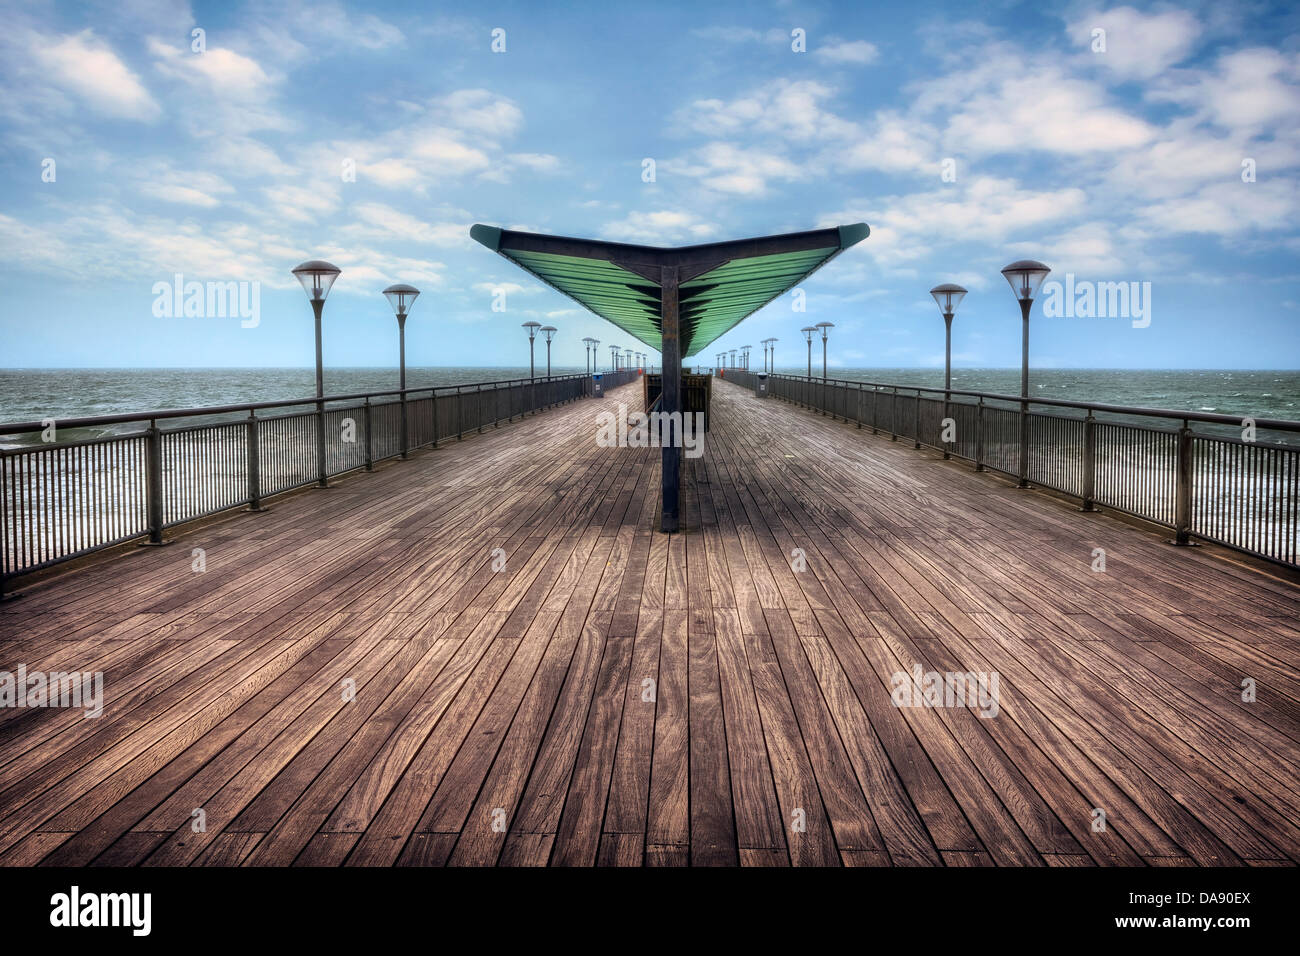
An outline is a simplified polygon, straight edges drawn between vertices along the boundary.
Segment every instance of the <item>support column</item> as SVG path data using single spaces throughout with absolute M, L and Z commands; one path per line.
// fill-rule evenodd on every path
M 681 360 L 679 330 L 679 276 L 678 265 L 663 265 L 661 273 L 662 395 L 660 409 L 671 423 L 675 413 L 680 426 L 682 406 L 681 395 Z M 661 530 L 667 534 L 679 531 L 679 513 L 681 438 L 680 433 L 662 447 L 662 511 Z M 666 437 L 665 429 L 660 433 Z

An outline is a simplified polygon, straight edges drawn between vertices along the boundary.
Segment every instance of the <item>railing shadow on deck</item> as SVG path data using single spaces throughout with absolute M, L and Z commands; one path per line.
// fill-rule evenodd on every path
M 161 544 L 164 529 L 235 508 L 260 510 L 263 499 L 361 469 L 485 429 L 543 409 L 593 394 L 593 379 L 585 374 L 357 393 L 326 397 L 143 412 L 39 422 L 0 424 L 0 436 L 20 438 L 16 447 L 0 449 L 0 599 L 15 577 L 137 539 Z M 636 379 L 638 370 L 627 369 L 602 373 L 603 388 L 613 388 Z
M 1292 568 L 1300 567 L 1300 422 L 1264 419 L 1252 420 L 1218 414 L 1013 396 L 964 390 L 775 374 L 766 375 L 767 394 L 902 440 L 971 462 L 977 471 L 990 470 L 1079 499 L 1084 512 L 1103 506 L 1169 529 L 1178 545 L 1202 539 Z M 724 369 L 723 380 L 756 391 L 761 376 L 750 369 Z

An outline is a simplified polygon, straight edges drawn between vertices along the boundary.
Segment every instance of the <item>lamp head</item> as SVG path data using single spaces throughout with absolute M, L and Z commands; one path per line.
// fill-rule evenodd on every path
M 1043 263 L 1033 260 L 1020 260 L 1010 264 L 1001 270 L 1019 301 L 1032 301 L 1045 278 L 1050 272 L 1050 268 Z
M 412 303 L 420 294 L 419 290 L 412 286 L 398 283 L 384 289 L 383 293 L 390 303 L 398 316 L 405 316 L 408 312 Z
M 954 283 L 944 283 L 934 287 L 930 292 L 944 316 L 952 316 L 955 312 L 958 305 L 967 293 L 966 289 Z
M 309 260 L 295 267 L 292 272 L 299 280 L 311 301 L 324 301 L 337 278 L 342 272 L 339 268 L 324 260 Z

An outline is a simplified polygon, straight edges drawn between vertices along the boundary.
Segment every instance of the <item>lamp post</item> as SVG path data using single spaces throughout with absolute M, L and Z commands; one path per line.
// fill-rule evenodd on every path
M 551 343 L 558 329 L 552 326 L 542 326 L 539 331 L 545 336 L 547 348 L 547 378 L 551 378 Z
M 808 326 L 800 329 L 801 333 L 804 334 L 808 348 L 807 371 L 807 377 L 811 379 L 811 346 L 813 334 L 817 331 L 813 326 Z
M 951 327 L 956 308 L 967 293 L 966 289 L 954 283 L 943 283 L 931 289 L 930 293 L 938 305 L 945 321 L 945 366 L 944 419 L 949 418 L 950 410 L 951 364 Z M 944 442 L 944 459 L 950 458 L 951 454 L 950 443 Z
M 327 487 L 324 407 L 322 335 L 322 313 L 326 298 L 341 270 L 332 264 L 322 260 L 310 260 L 295 267 L 292 272 L 299 280 L 309 297 L 313 308 L 315 323 L 316 392 L 317 402 L 317 456 L 318 486 Z
M 1029 458 L 1029 426 L 1028 422 L 1029 372 L 1029 320 L 1034 298 L 1043 281 L 1050 272 L 1050 268 L 1043 263 L 1033 260 L 1019 260 L 1008 265 L 1001 271 L 1011 287 L 1021 307 L 1022 319 L 1022 359 L 1021 382 L 1019 487 L 1028 488 Z
M 752 347 L 751 345 L 742 346 L 742 366 L 745 370 L 749 370 L 749 354 Z
M 384 289 L 383 294 L 394 308 L 399 328 L 399 387 L 401 391 L 400 397 L 401 457 L 405 460 L 409 455 L 408 438 L 404 327 L 409 309 L 420 293 L 418 289 L 406 284 L 394 284 Z
M 590 337 L 584 337 L 582 340 L 585 348 L 586 372 L 589 377 L 592 373 L 591 361 L 592 355 L 592 348 L 595 340 Z
M 618 346 L 614 345 L 610 345 L 611 355 L 611 372 L 616 371 L 617 369 Z
M 633 353 L 631 349 L 625 349 L 625 367 L 630 368 L 632 364 L 632 359 Z
M 541 328 L 540 323 L 533 321 L 529 321 L 521 324 L 527 331 L 530 349 L 530 380 L 535 377 L 534 354 L 534 342 L 537 331 Z
M 827 350 L 828 330 L 834 327 L 834 324 L 830 322 L 819 322 L 814 327 L 821 330 L 821 337 L 823 344 L 823 379 L 827 379 Z

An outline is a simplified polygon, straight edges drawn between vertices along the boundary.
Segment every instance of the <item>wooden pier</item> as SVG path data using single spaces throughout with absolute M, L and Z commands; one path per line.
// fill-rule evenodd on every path
M 0 670 L 104 672 L 104 716 L 90 720 L 74 709 L 0 709 L 0 863 L 11 865 L 1295 865 L 1300 848 L 1300 585 L 1216 548 L 1171 548 L 1159 534 L 1069 505 L 826 416 L 718 381 L 704 457 L 683 460 L 679 534 L 659 534 L 660 451 L 597 446 L 595 414 L 642 402 L 639 383 L 547 411 L 317 489 L 270 500 L 267 514 L 232 513 L 173 533 L 171 546 L 108 554 L 24 586 L 25 596 L 0 606 Z M 894 707 L 892 678 L 913 669 L 999 674 L 997 716 L 962 707 Z

